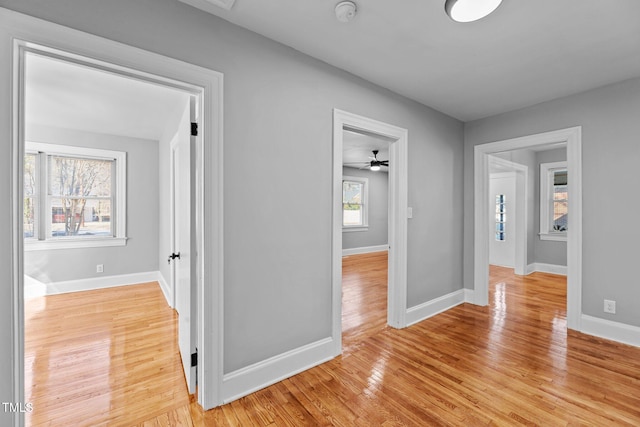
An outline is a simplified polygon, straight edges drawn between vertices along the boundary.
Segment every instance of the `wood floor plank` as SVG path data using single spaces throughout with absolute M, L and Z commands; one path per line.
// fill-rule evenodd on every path
M 157 286 L 116 288 L 99 295 L 72 295 L 66 300 L 48 297 L 28 307 L 27 393 L 36 408 L 28 419 L 31 425 L 214 426 L 463 426 L 508 425 L 549 426 L 563 425 L 640 426 L 640 349 L 566 330 L 566 278 L 539 272 L 524 277 L 514 275 L 512 269 L 490 266 L 490 305 L 483 308 L 466 303 L 400 331 L 386 326 L 387 258 L 386 252 L 345 257 L 343 263 L 343 354 L 335 359 L 214 410 L 204 412 L 187 394 L 177 349 L 175 313 L 167 307 Z M 118 304 L 105 302 L 104 298 L 113 298 Z

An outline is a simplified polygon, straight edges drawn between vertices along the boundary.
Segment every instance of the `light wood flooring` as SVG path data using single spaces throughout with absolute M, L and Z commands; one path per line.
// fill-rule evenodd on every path
M 524 277 L 515 276 L 512 269 L 490 268 L 490 303 L 487 308 L 464 304 L 401 331 L 386 327 L 386 252 L 346 257 L 343 261 L 343 355 L 335 359 L 231 403 L 204 413 L 187 396 L 175 342 L 175 316 L 163 303 L 141 307 L 139 302 L 91 320 L 85 316 L 105 310 L 83 303 L 75 309 L 62 309 L 49 320 L 68 315 L 91 332 L 86 339 L 63 339 L 65 328 L 52 326 L 50 332 L 39 332 L 39 328 L 48 328 L 48 313 L 56 305 L 47 301 L 47 308 L 31 315 L 43 317 L 39 327 L 26 324 L 37 332 L 27 345 L 27 365 L 37 366 L 31 394 L 35 409 L 31 417 L 32 425 L 267 426 L 380 426 L 581 425 L 604 426 L 640 426 L 640 349 L 566 330 L 566 284 L 563 276 L 537 273 Z M 149 314 L 144 326 L 133 324 L 137 311 Z M 120 326 L 98 326 L 112 317 L 125 320 Z M 143 292 L 162 298 L 159 289 L 146 284 Z M 56 391 L 54 377 L 68 388 L 66 395 Z M 157 337 L 144 337 L 157 326 L 164 331 Z M 59 423 L 46 421 L 50 414 L 65 418 Z M 117 330 L 134 340 L 113 337 Z M 133 357 L 125 361 L 121 349 Z M 69 355 L 61 359 L 63 348 Z
M 177 331 L 176 314 L 167 304 L 156 282 L 144 284 L 28 299 L 25 304 L 25 401 L 33 403 L 33 412 L 26 414 L 26 426 L 128 426 L 142 424 L 146 421 L 178 416 L 191 403 L 187 392 L 176 339 Z

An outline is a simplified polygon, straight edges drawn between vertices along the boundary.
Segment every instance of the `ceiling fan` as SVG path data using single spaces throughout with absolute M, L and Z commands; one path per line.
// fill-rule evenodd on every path
M 349 163 L 345 164 L 345 166 L 361 166 L 360 169 L 368 168 L 373 171 L 379 171 L 382 166 L 389 167 L 389 160 L 378 160 L 377 157 L 379 150 L 372 150 L 373 156 L 370 156 L 371 161 L 367 162 Z

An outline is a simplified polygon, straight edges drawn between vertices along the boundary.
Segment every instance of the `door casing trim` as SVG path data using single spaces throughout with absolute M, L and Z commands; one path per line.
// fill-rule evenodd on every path
M 501 152 L 556 144 L 565 144 L 567 149 L 567 160 L 568 170 L 571 177 L 568 184 L 569 200 L 569 208 L 571 219 L 567 242 L 567 328 L 581 331 L 582 301 L 582 139 L 582 128 L 578 126 L 569 128 L 483 144 L 474 146 L 474 297 L 474 303 L 483 306 L 488 305 L 488 255 L 489 245 L 486 227 L 488 223 L 489 201 L 489 155 Z
M 335 347 L 334 355 L 341 355 L 342 318 L 342 219 L 343 133 L 344 129 L 387 137 L 391 142 L 389 152 L 389 217 L 388 244 L 389 248 L 388 267 L 388 288 L 387 323 L 394 328 L 402 328 L 407 326 L 407 224 L 408 176 L 407 170 L 408 158 L 408 130 L 376 120 L 337 109 L 333 110 L 333 186 L 332 209 L 333 234 L 332 243 L 332 336 Z

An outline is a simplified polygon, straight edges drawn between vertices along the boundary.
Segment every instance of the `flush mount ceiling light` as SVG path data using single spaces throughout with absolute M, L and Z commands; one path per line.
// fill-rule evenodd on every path
M 445 10 L 448 16 L 455 21 L 460 22 L 470 22 L 478 20 L 492 13 L 501 4 L 502 0 L 445 0 Z
M 335 8 L 335 12 L 337 20 L 341 22 L 346 23 L 350 21 L 355 17 L 357 9 L 355 3 L 351 1 L 344 1 L 337 4 Z

